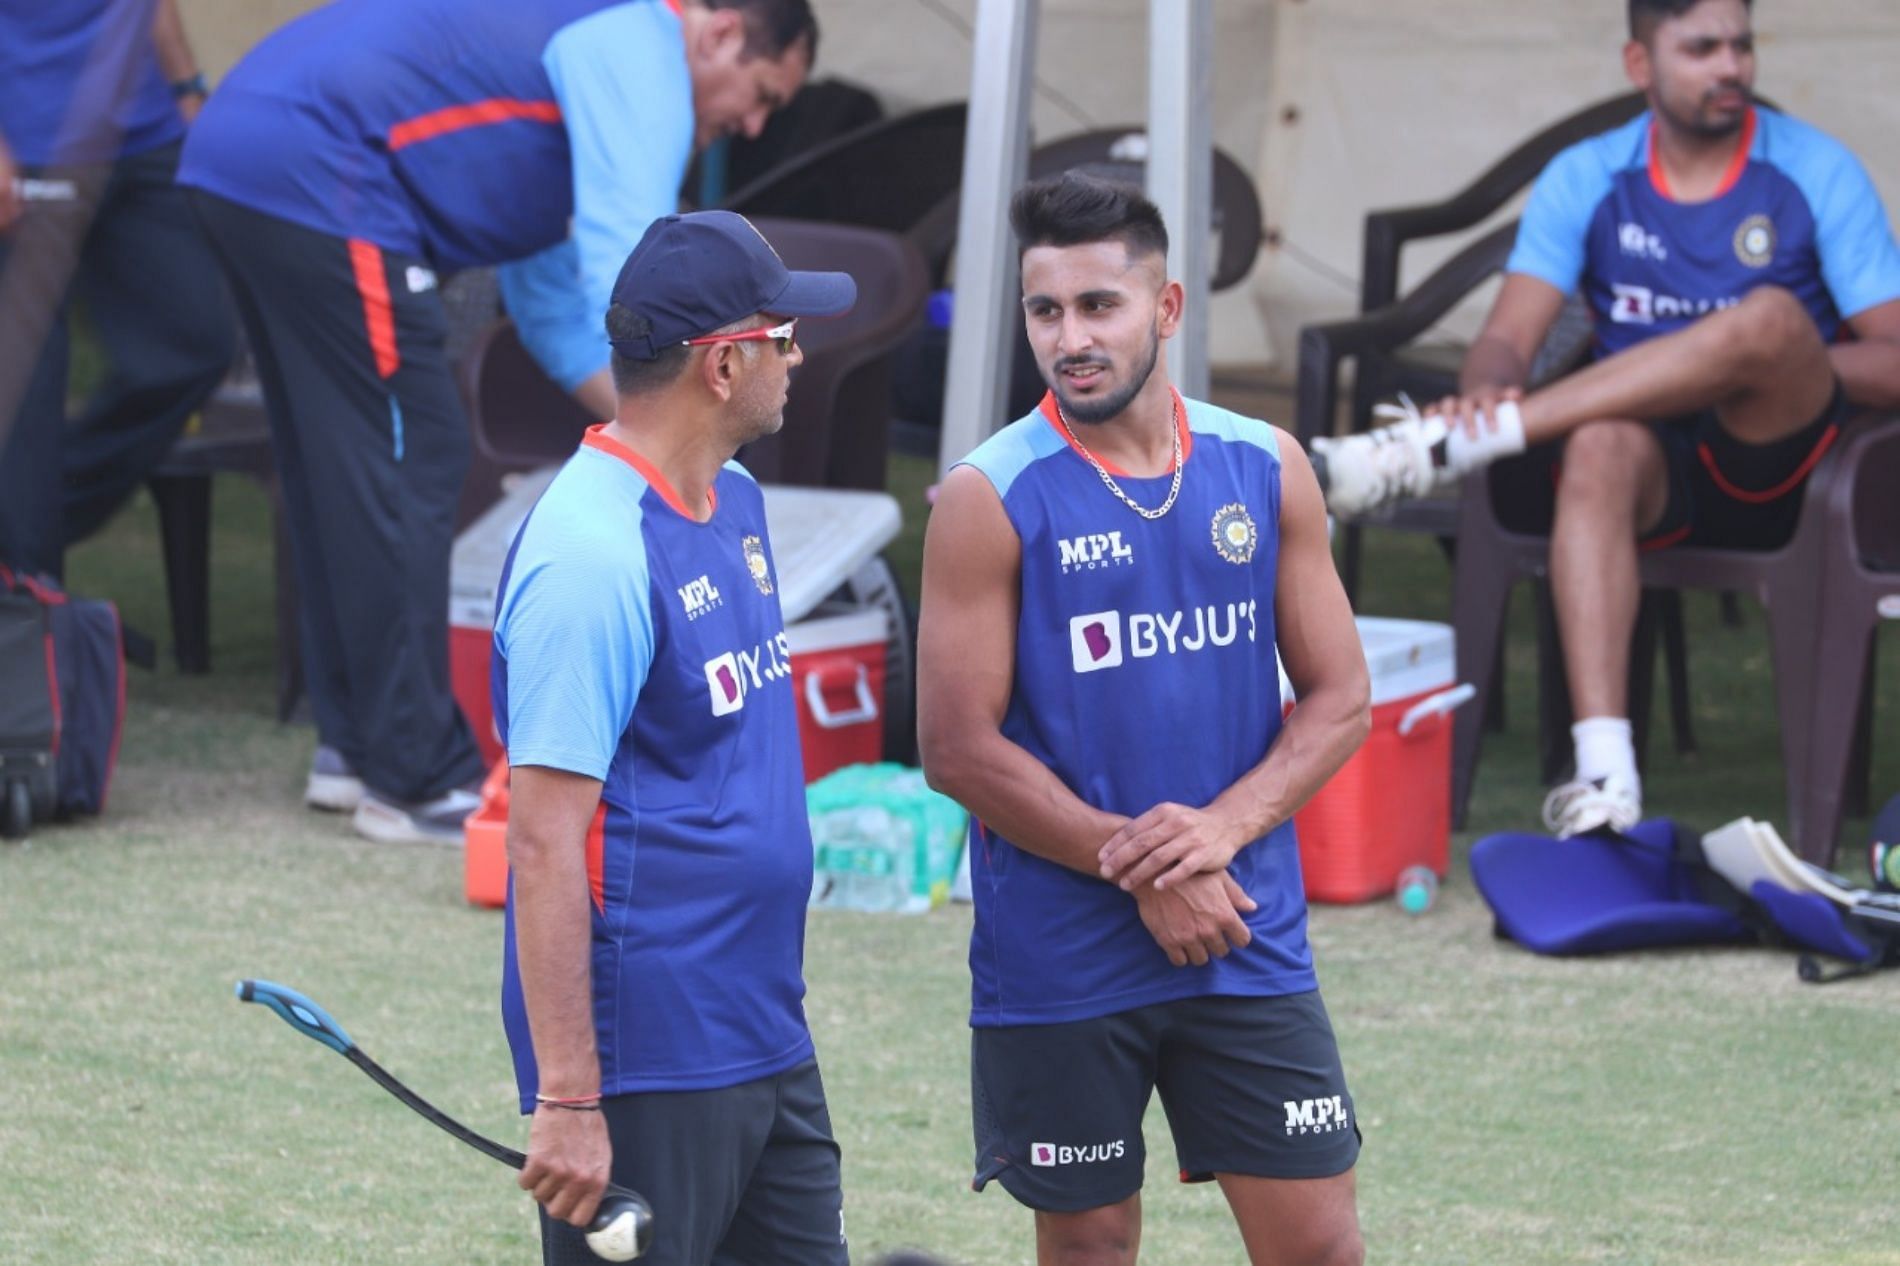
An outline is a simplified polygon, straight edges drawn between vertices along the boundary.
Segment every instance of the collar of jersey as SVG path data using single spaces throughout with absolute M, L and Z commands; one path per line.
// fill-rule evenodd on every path
M 657 491 L 668 506 L 681 516 L 696 524 L 701 521 L 687 509 L 683 500 L 659 470 L 637 452 L 605 434 L 605 422 L 588 428 L 583 439 L 583 447 L 591 448 L 626 463 Z M 717 487 L 708 487 L 708 498 L 710 510 L 708 521 L 717 511 Z
M 1712 201 L 1725 195 L 1733 189 L 1745 170 L 1752 152 L 1757 131 L 1757 110 L 1752 104 L 1746 115 L 1738 145 L 1718 187 L 1708 200 Z M 1652 117 L 1648 137 L 1648 173 L 1652 186 L 1658 194 L 1672 202 L 1678 201 L 1669 185 L 1667 175 L 1662 165 L 1657 140 L 1658 122 Z
M 1091 452 L 1084 451 L 1062 423 L 1057 411 L 1058 407 L 1053 392 L 1046 392 L 1038 408 L 1046 421 L 1072 450 L 1087 461 Z M 1184 466 L 1191 453 L 1193 445 L 1193 436 L 1184 402 L 1177 389 L 1170 387 L 1171 397 L 1181 437 L 1181 461 Z M 1109 474 L 1123 478 L 1139 478 L 1107 460 L 1099 454 L 1092 455 Z M 1173 467 L 1171 463 L 1160 475 L 1172 474 Z

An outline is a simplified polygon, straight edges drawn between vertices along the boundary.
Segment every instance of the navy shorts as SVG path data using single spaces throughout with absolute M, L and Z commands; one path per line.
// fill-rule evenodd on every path
M 1659 422 L 1654 428 L 1665 455 L 1669 495 L 1661 521 L 1640 542 L 1645 550 L 1680 545 L 1760 550 L 1778 549 L 1791 538 L 1800 513 L 1807 476 L 1836 439 L 1850 408 L 1838 383 L 1831 401 L 1819 416 L 1795 434 L 1767 444 L 1747 444 L 1726 433 L 1713 410 Z
M 612 1180 L 643 1195 L 654 1210 L 654 1239 L 642 1266 L 848 1266 L 843 1224 L 839 1149 L 833 1138 L 817 1063 L 810 1060 L 784 1073 L 733 1087 L 704 1091 L 612 1096 L 601 1103 L 613 1147 Z M 544 1266 L 599 1266 L 580 1230 L 541 1211 Z
M 1353 1168 L 1361 1143 L 1330 1021 L 1317 991 L 1274 997 L 1203 997 L 1157 1004 L 1099 1018 L 1049 1025 L 975 1028 L 972 1037 L 973 1107 L 978 1191 L 994 1178 L 1023 1204 L 1041 1211 L 1076 1212 L 1119 1203 L 1141 1189 L 1145 1156 L 1141 1124 L 1151 1095 L 1158 1090 L 1170 1125 L 1182 1181 L 1205 1181 L 1221 1173 L 1288 1179 L 1332 1177 Z

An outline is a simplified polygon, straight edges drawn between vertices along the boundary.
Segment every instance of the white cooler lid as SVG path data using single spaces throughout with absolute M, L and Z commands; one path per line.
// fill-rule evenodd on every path
M 801 620 L 898 536 L 902 520 L 898 501 L 884 492 L 762 485 L 770 541 L 777 568 L 782 614 L 788 625 Z
M 1370 704 L 1374 706 L 1443 689 L 1454 684 L 1456 671 L 1453 631 L 1450 625 L 1432 622 L 1362 616 L 1355 618 L 1370 676 Z M 1291 701 L 1295 694 L 1281 667 L 1281 692 L 1283 701 Z
M 788 625 L 803 618 L 898 535 L 902 516 L 896 499 L 880 492 L 762 485 L 767 523 L 778 574 L 781 609 Z M 449 623 L 456 627 L 491 628 L 497 588 L 508 549 L 525 518 L 560 468 L 552 466 L 508 478 L 503 496 L 455 539 L 451 557 Z
M 1456 676 L 1453 631 L 1449 625 L 1433 622 L 1360 616 L 1356 619 L 1371 678 L 1371 705 L 1377 705 L 1446 688 L 1454 683 Z

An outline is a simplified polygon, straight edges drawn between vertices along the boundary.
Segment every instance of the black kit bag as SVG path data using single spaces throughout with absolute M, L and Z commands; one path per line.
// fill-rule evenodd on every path
M 103 810 L 123 725 L 125 686 L 123 635 L 116 607 L 110 601 L 73 599 L 47 579 L 23 576 L 0 565 L 0 834 L 18 838 L 35 822 Z

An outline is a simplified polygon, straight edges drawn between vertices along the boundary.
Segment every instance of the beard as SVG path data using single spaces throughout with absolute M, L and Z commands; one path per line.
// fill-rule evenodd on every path
M 1105 422 L 1121 414 L 1146 384 L 1158 361 L 1160 338 L 1156 332 L 1152 337 L 1145 357 L 1122 388 L 1104 396 L 1079 401 L 1071 399 L 1063 390 L 1061 374 L 1064 369 L 1088 365 L 1109 365 L 1108 361 L 1099 358 L 1079 357 L 1060 359 L 1053 364 L 1047 378 L 1065 417 L 1076 423 L 1093 424 Z
M 1678 110 L 1659 97 L 1657 108 L 1678 131 L 1704 139 L 1713 140 L 1736 135 L 1744 125 L 1748 111 L 1754 101 L 1751 88 L 1739 85 L 1725 85 L 1709 91 L 1689 113 Z M 1712 116 L 1706 112 L 1712 99 L 1721 92 L 1738 91 L 1743 99 L 1743 107 L 1732 116 Z

